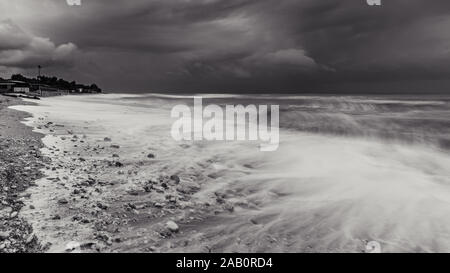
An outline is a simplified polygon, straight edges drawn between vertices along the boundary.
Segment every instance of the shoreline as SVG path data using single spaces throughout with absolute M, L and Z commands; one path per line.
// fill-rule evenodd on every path
M 36 180 L 37 187 L 29 188 L 26 193 L 31 197 L 26 202 L 28 208 L 33 207 L 24 211 L 24 216 L 32 225 L 42 244 L 47 245 L 46 252 L 166 252 L 177 251 L 196 252 L 200 251 L 211 252 L 212 246 L 203 247 L 209 240 L 203 237 L 201 229 L 211 226 L 204 220 L 224 214 L 233 214 L 234 206 L 226 200 L 224 194 L 216 193 L 200 200 L 194 195 L 204 189 L 204 184 L 211 179 L 200 173 L 180 170 L 171 167 L 170 158 L 172 152 L 150 146 L 137 150 L 129 148 L 125 142 L 113 133 L 97 132 L 98 121 L 74 123 L 62 117 L 54 116 L 39 108 L 34 108 L 32 118 L 27 119 L 26 125 L 35 131 L 44 135 L 41 153 L 50 160 L 42 170 L 45 176 Z M 177 152 L 189 153 L 190 146 L 178 145 Z M 220 251 L 221 247 L 213 250 Z
M 444 205 L 449 158 L 443 151 L 425 146 L 374 140 L 370 138 L 344 137 L 304 133 L 286 134 L 280 152 L 267 154 L 259 152 L 255 144 L 235 142 L 229 143 L 177 142 L 168 136 L 170 102 L 150 99 L 144 102 L 140 98 L 121 101 L 117 96 L 47 98 L 38 104 L 12 107 L 33 114 L 24 124 L 44 136 L 40 153 L 49 160 L 41 170 L 46 176 L 36 180 L 37 187 L 30 187 L 24 194 L 28 196 L 21 214 L 33 227 L 35 234 L 46 248 L 45 252 L 163 252 L 241 252 L 260 253 L 268 251 L 277 252 L 357 252 L 365 250 L 366 243 L 373 240 L 382 242 L 385 252 L 411 251 L 417 243 L 422 251 L 447 249 L 450 244 L 445 241 L 436 246 L 420 241 L 410 242 L 411 234 L 421 232 L 428 234 L 424 241 L 435 238 L 416 222 L 422 219 L 448 226 L 445 216 L 450 210 L 450 206 Z M 435 215 L 413 213 L 404 207 L 434 209 Z M 393 209 L 411 217 L 407 223 L 390 215 Z M 379 233 L 388 224 L 394 226 L 399 236 Z M 367 216 L 381 207 L 385 209 L 381 214 L 381 221 Z M 330 230 L 334 226 L 349 226 L 349 230 L 342 229 Z M 390 190 L 393 185 L 402 190 L 394 194 Z M 349 224 L 348 219 L 356 219 L 356 225 Z
M 28 113 L 8 108 L 11 106 L 32 104 L 19 99 L 13 98 L 0 97 L 0 151 L 1 149 L 0 159 L 0 253 L 26 253 L 41 252 L 45 249 L 40 243 L 31 226 L 22 216 L 22 211 L 25 205 L 26 200 L 31 197 L 25 191 L 30 187 L 35 186 L 35 181 L 43 176 L 41 170 L 44 166 L 46 159 L 42 155 L 39 149 L 43 147 L 42 139 L 44 135 L 34 132 L 33 129 L 22 123 L 24 119 L 32 116 Z

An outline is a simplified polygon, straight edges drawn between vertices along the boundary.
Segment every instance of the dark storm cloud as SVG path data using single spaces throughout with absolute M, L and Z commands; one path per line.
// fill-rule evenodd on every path
M 56 45 L 49 39 L 32 35 L 23 31 L 20 27 L 10 20 L 0 21 L 0 66 L 4 67 L 21 68 L 26 68 L 35 67 L 38 65 L 42 65 L 65 66 L 70 65 L 73 60 L 72 58 L 74 55 L 77 49 L 75 45 L 71 43 Z
M 65 70 L 49 70 L 84 80 L 96 81 L 107 88 L 119 91 L 146 91 L 267 92 L 322 92 L 367 90 L 372 91 L 408 91 L 412 88 L 440 91 L 450 86 L 447 79 L 450 74 L 450 2 L 446 0 L 427 1 L 419 0 L 401 0 L 383 1 L 381 7 L 369 7 L 364 0 L 339 1 L 335 0 L 162 0 L 149 1 L 101 0 L 94 1 L 84 0 L 81 7 L 68 7 L 63 0 L 44 0 L 31 6 L 27 0 L 17 0 L 15 6 L 9 6 L 11 21 L 32 32 L 37 37 L 50 37 L 55 51 L 59 45 L 71 45 L 79 50 L 75 67 Z M 2 39 L 0 47 L 17 46 L 28 38 L 15 37 L 10 39 Z M 2 64 L 7 67 L 21 68 L 26 61 Z M 38 16 L 44 9 L 53 9 L 52 15 L 47 17 Z M 47 54 L 46 60 L 52 61 L 52 54 Z M 3 9 L 7 3 L 0 0 L 0 5 Z

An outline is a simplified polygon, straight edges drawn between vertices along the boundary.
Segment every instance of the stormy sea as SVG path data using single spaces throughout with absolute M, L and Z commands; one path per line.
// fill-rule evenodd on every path
M 106 94 L 44 98 L 35 105 L 17 106 L 13 108 L 34 114 L 25 123 L 45 135 L 43 154 L 52 160 L 45 170 L 46 177 L 37 182 L 37 187 L 30 188 L 31 198 L 27 201 L 33 208 L 23 212 L 43 241 L 49 243 L 49 251 L 66 251 L 68 243 L 79 243 L 85 249 L 98 247 L 104 251 L 204 252 L 362 252 L 368 250 L 368 244 L 376 242 L 383 252 L 450 252 L 450 187 L 450 96 L 375 96 L 219 95 L 202 95 L 204 104 L 231 105 L 279 105 L 279 148 L 272 152 L 260 152 L 258 141 L 176 141 L 169 135 L 174 119 L 169 115 L 172 107 L 179 104 L 192 105 L 194 96 L 150 94 L 139 95 Z

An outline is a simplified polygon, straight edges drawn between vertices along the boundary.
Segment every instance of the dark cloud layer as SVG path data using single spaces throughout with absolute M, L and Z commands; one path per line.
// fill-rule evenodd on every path
M 150 0 L 83 0 L 80 7 L 69 7 L 64 0 L 18 0 L 14 1 L 0 0 L 0 8 L 10 11 L 0 16 L 0 72 L 21 71 L 33 73 L 32 67 L 40 63 L 45 64 L 47 72 L 83 81 L 96 82 L 110 90 L 126 92 L 165 91 L 184 92 L 349 92 L 354 93 L 377 92 L 447 92 L 450 85 L 450 2 L 446 0 L 384 0 L 381 7 L 368 6 L 365 0 Z M 53 10 L 49 16 L 42 16 L 47 10 Z
M 25 32 L 18 26 L 8 19 L 9 20 L 0 21 L 0 65 L 4 68 L 22 69 L 33 68 L 39 65 L 59 67 L 71 66 L 73 58 L 77 48 L 73 43 L 62 44 L 57 46 L 50 40 L 46 38 L 31 35 Z

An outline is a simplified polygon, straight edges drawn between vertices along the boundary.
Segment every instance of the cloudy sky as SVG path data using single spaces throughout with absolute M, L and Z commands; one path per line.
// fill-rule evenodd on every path
M 82 6 L 69 6 L 65 0 L 0 0 L 0 77 L 8 78 L 12 72 L 35 76 L 37 64 L 44 66 L 44 73 L 87 83 L 95 82 L 108 91 L 125 92 L 315 92 L 350 92 L 354 93 L 377 92 L 438 92 L 449 93 L 450 87 L 450 0 L 384 0 L 381 7 L 368 6 L 365 0 L 122 0 L 82 0 Z

